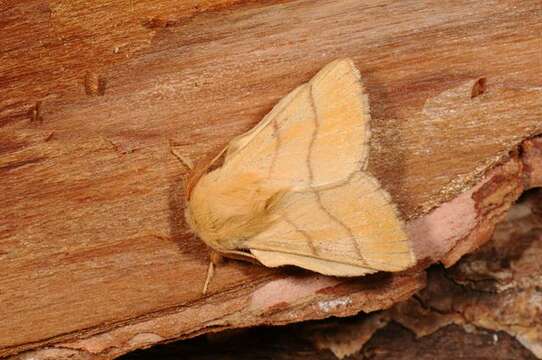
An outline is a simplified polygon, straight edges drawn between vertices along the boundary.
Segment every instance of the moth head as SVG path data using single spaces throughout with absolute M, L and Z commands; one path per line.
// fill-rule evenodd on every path
M 242 174 L 234 176 L 221 176 L 220 168 L 202 176 L 192 190 L 185 213 L 186 220 L 191 228 L 204 242 L 217 251 L 224 252 L 236 249 L 243 249 L 243 241 L 266 229 L 275 219 L 272 210 L 285 192 L 266 185 L 262 178 L 254 174 Z

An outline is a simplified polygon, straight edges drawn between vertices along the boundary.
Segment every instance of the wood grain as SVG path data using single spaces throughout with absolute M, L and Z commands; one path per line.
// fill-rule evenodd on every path
M 170 153 L 170 145 L 193 161 L 210 155 L 236 135 L 252 127 L 284 94 L 307 80 L 322 66 L 336 57 L 352 56 L 361 72 L 372 103 L 373 133 L 370 168 L 397 202 L 405 217 L 414 221 L 478 183 L 523 140 L 541 132 L 542 106 L 542 6 L 539 1 L 446 2 L 270 1 L 239 3 L 232 1 L 147 2 L 37 1 L 3 2 L 0 8 L 0 185 L 0 356 L 48 346 L 77 349 L 79 356 L 113 356 L 148 344 L 229 327 L 275 322 L 282 323 L 386 307 L 423 286 L 423 275 L 414 274 L 345 282 L 233 262 L 219 268 L 210 296 L 202 299 L 200 291 L 207 265 L 207 249 L 188 232 L 183 220 L 185 167 Z M 296 288 L 298 296 L 283 303 L 268 300 L 266 286 L 283 291 Z M 347 296 L 351 304 L 325 312 L 314 304 Z M 472 90 L 481 76 L 487 79 L 484 92 L 472 99 Z M 271 308 L 282 314 L 279 320 L 264 316 Z M 156 334 L 138 342 L 141 332 Z M 259 304 L 257 310 L 249 309 L 250 300 Z M 524 176 L 520 161 L 517 176 Z

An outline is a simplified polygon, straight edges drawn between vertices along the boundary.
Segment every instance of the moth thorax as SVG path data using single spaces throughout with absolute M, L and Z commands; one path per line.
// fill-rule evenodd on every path
M 242 249 L 244 241 L 267 228 L 273 220 L 270 216 L 270 209 L 276 202 L 281 192 L 266 186 L 260 177 L 250 174 L 245 174 L 233 176 L 221 176 L 220 171 L 216 170 L 201 178 L 191 193 L 186 215 L 187 221 L 194 232 L 211 247 L 217 250 L 225 250 Z

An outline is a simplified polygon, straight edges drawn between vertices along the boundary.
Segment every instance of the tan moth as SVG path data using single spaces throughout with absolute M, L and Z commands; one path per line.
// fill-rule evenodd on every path
M 370 118 L 368 99 L 362 84 L 359 72 L 351 59 L 338 59 L 325 66 L 308 82 L 296 88 L 286 96 L 251 130 L 233 139 L 223 151 L 211 162 L 206 170 L 194 175 L 194 182 L 189 188 L 185 215 L 190 228 L 213 250 L 227 257 L 255 260 L 268 267 L 293 265 L 327 275 L 342 276 L 359 276 L 380 271 L 401 271 L 415 264 L 415 258 L 402 221 L 390 196 L 367 170 L 369 152 Z M 212 274 L 213 268 L 211 263 L 204 291 Z M 215 166 L 220 159 L 223 164 Z

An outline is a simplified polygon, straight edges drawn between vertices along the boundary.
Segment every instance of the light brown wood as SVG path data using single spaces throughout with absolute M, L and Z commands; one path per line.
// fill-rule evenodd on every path
M 31 0 L 0 4 L 0 202 L 0 356 L 32 349 L 74 349 L 79 357 L 100 356 L 108 358 L 149 344 L 225 328 L 266 323 L 283 323 L 384 308 L 409 295 L 424 284 L 424 274 L 414 273 L 345 281 L 230 261 L 219 268 L 208 297 L 200 297 L 208 261 L 207 248 L 189 232 L 183 221 L 184 180 L 189 172 L 170 151 L 170 144 L 182 155 L 194 161 L 214 154 L 217 149 L 258 122 L 283 95 L 315 74 L 320 67 L 338 57 L 352 57 L 362 73 L 372 106 L 373 132 L 369 169 L 392 195 L 409 224 L 425 264 L 447 257 L 451 263 L 478 241 L 470 240 L 457 252 L 446 255 L 467 236 L 487 239 L 493 225 L 524 188 L 541 183 L 524 181 L 539 176 L 540 156 L 509 155 L 525 139 L 542 132 L 542 9 L 539 1 L 437 2 L 282 1 L 278 2 L 191 1 L 179 5 L 177 1 L 74 1 L 70 2 Z M 451 215 L 471 221 L 451 226 L 449 232 L 424 241 L 420 234 L 434 234 Z M 493 212 L 475 207 L 482 199 Z

